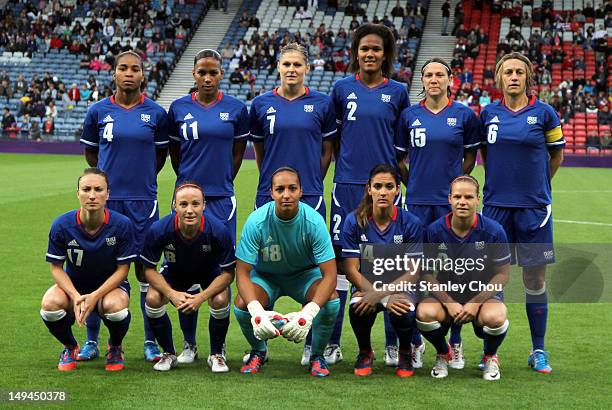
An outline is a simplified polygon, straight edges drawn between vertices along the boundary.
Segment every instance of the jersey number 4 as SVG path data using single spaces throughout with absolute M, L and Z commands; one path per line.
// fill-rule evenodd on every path
M 411 146 L 416 147 L 424 147 L 426 143 L 426 139 L 425 128 L 414 128 L 410 130 L 411 144 Z
M 105 139 L 109 142 L 112 142 L 113 138 L 113 124 L 114 123 L 110 122 L 106 124 L 103 131 L 103 139 Z

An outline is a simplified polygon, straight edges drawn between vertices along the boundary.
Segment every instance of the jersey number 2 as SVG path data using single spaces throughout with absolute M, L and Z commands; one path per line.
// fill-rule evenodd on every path
M 357 103 L 353 101 L 349 101 L 347 104 L 347 109 L 349 109 L 349 114 L 348 112 L 347 120 L 351 121 L 355 121 L 356 119 L 356 117 L 354 115 L 357 108 Z

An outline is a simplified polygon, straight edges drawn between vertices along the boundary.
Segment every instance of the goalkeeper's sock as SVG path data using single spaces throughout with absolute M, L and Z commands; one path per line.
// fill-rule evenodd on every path
M 408 350 L 411 348 L 410 343 L 411 345 L 413 331 L 415 330 L 415 316 L 416 316 L 414 311 L 410 311 L 406 314 L 402 315 L 396 315 L 389 312 L 389 319 L 394 328 L 399 340 L 399 348 L 403 350 Z
M 170 319 L 166 312 L 166 307 L 162 306 L 158 308 L 155 308 L 145 305 L 146 314 L 150 327 L 154 334 L 154 337 L 162 348 L 164 352 L 174 354 L 176 354 L 174 347 L 172 333 L 172 327 Z
M 247 340 L 251 347 L 251 350 L 265 352 L 267 349 L 265 341 L 260 340 L 255 337 L 253 332 L 253 328 L 251 322 L 251 316 L 248 311 L 244 311 L 235 306 L 234 307 L 234 313 L 243 334 Z
M 219 309 L 210 308 L 209 328 L 210 342 L 210 347 L 211 355 L 221 354 L 222 352 L 230 322 L 230 305 L 228 304 L 227 306 Z
M 376 318 L 377 312 L 373 312 L 362 315 L 357 314 L 354 309 L 354 305 L 350 305 L 349 310 L 349 319 L 357 340 L 360 352 L 361 351 L 371 350 L 371 330 L 374 324 Z
M 345 309 L 348 291 L 346 290 L 336 290 L 339 296 L 339 307 L 337 316 L 331 336 L 329 344 L 340 345 L 341 336 L 342 332 Z
M 198 315 L 198 311 L 196 311 L 191 314 L 186 314 L 179 311 L 178 314 L 181 329 L 184 336 L 184 341 L 192 345 L 196 345 L 196 334 Z
M 329 342 L 338 313 L 340 302 L 338 298 L 330 300 L 322 307 L 313 321 L 312 328 L 312 356 L 320 355 L 322 356 L 326 347 Z
M 98 314 L 90 314 L 87 318 L 85 322 L 86 326 L 86 334 L 87 340 L 98 341 L 98 338 L 100 330 L 100 324 L 101 320 Z
M 447 354 L 449 351 L 449 346 L 445 338 L 447 331 L 448 333 L 449 324 L 442 324 L 438 321 L 428 322 L 422 322 L 417 319 L 416 321 L 419 329 L 422 334 L 435 348 L 438 354 Z
M 526 311 L 530 328 L 532 341 L 533 350 L 544 350 L 544 341 L 546 332 L 548 312 L 548 303 L 545 285 L 543 288 L 536 290 L 525 289 L 526 295 Z
M 385 342 L 385 346 L 397 346 L 398 339 L 398 335 L 396 333 L 389 317 L 389 314 L 385 309 L 384 314 L 384 320 Z

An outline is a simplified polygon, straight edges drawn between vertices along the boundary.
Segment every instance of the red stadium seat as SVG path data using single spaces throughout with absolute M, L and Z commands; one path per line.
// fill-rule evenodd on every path
M 577 149 L 575 150 L 575 154 L 580 155 L 584 155 L 586 154 L 586 150 L 583 148 L 579 149 Z

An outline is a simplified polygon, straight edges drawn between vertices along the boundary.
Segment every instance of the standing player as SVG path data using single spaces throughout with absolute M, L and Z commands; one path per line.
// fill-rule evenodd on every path
M 405 148 L 400 146 L 396 133 L 397 121 L 401 112 L 410 104 L 405 85 L 389 79 L 392 72 L 394 58 L 396 53 L 394 35 L 385 25 L 363 24 L 355 31 L 352 43 L 352 51 L 350 69 L 353 75 L 336 82 L 331 95 L 334 103 L 337 121 L 340 125 L 339 133 L 336 145 L 336 164 L 331 206 L 331 237 L 340 268 L 342 228 L 347 216 L 356 209 L 363 197 L 370 170 L 379 164 L 385 163 L 405 168 L 405 164 L 403 160 Z M 346 298 L 349 285 L 343 272 L 339 269 L 337 290 L 340 296 L 341 306 L 329 347 L 326 351 L 326 358 L 331 365 L 342 358 L 340 343 Z M 397 338 L 385 312 L 385 323 L 386 343 L 385 360 L 389 366 L 397 366 Z M 396 204 L 401 203 L 401 192 L 397 193 Z
M 437 356 L 431 374 L 435 379 L 448 377 L 448 368 L 451 357 L 451 348 L 444 338 L 451 323 L 466 323 L 471 322 L 478 337 L 484 339 L 483 376 L 484 380 L 499 380 L 500 375 L 497 350 L 505 338 L 509 325 L 506 308 L 503 302 L 503 286 L 509 279 L 510 251 L 504 230 L 496 221 L 476 213 L 480 203 L 479 184 L 472 176 L 458 176 L 451 184 L 448 199 L 453 211 L 437 220 L 427 229 L 428 259 L 441 262 L 436 268 L 438 275 L 434 279 L 432 270 L 423 277 L 431 285 L 440 287 L 430 292 L 430 296 L 422 300 L 417 309 L 417 324 L 423 335 L 436 348 Z M 455 285 L 466 285 L 464 290 L 444 290 L 442 286 L 449 283 Z M 451 270 L 440 269 L 448 265 L 453 266 Z M 485 285 L 492 287 L 489 291 Z
M 414 307 L 417 301 L 414 292 L 387 295 L 383 292 L 376 292 L 372 284 L 360 272 L 360 259 L 361 255 L 360 244 L 392 244 L 405 243 L 409 244 L 407 255 L 414 258 L 422 257 L 423 231 L 421 223 L 417 217 L 395 205 L 394 201 L 401 189 L 400 180 L 395 166 L 387 164 L 379 164 L 371 170 L 366 192 L 357 209 L 348 216 L 344 224 L 342 236 L 343 241 L 342 254 L 347 277 L 353 286 L 352 296 L 349 311 L 349 316 L 359 347 L 359 352 L 353 373 L 359 376 L 369 376 L 372 372 L 372 363 L 374 359 L 370 336 L 378 311 L 388 311 L 391 323 L 399 339 L 398 363 L 395 375 L 403 378 L 412 376 L 413 372 L 411 343 L 415 316 Z
M 137 252 L 141 251 L 146 232 L 150 225 L 158 219 L 157 196 L 157 174 L 162 168 L 166 160 L 168 139 L 167 130 L 167 115 L 163 108 L 142 94 L 145 84 L 142 59 L 137 54 L 129 50 L 118 55 L 115 62 L 114 80 L 117 88 L 113 95 L 98 102 L 90 107 L 85 118 L 81 142 L 85 148 L 85 156 L 89 166 L 98 166 L 107 173 L 113 190 L 107 207 L 128 217 L 135 225 Z M 79 360 L 88 360 L 98 356 L 97 338 L 99 331 L 99 321 L 93 318 L 87 324 L 87 341 L 79 356 Z M 144 324 L 145 331 L 144 356 L 149 361 L 158 361 L 161 356 L 148 322 L 145 317 Z M 144 305 L 148 285 L 144 276 L 142 263 L 134 261 L 136 276 L 140 283 L 140 303 L 144 318 Z
M 205 205 L 204 192 L 198 184 L 186 182 L 178 186 L 174 194 L 174 209 L 177 214 L 170 214 L 152 225 L 147 235 L 145 245 L 140 258 L 145 267 L 145 275 L 151 285 L 148 290 L 145 307 L 147 315 L 157 339 L 164 351 L 163 358 L 154 365 L 154 369 L 160 371 L 168 371 L 175 367 L 178 363 L 172 338 L 172 326 L 166 311 L 166 305 L 169 301 L 183 314 L 188 316 L 196 313 L 203 302 L 208 301 L 210 311 L 209 330 L 211 345 L 208 363 L 214 373 L 229 371 L 223 349 L 228 328 L 230 308 L 227 289 L 234 277 L 235 258 L 232 237 L 225 223 L 204 211 Z M 156 271 L 156 266 L 163 251 L 165 262 L 161 272 Z M 194 294 L 189 292 L 198 284 L 204 289 Z
M 511 53 L 502 57 L 496 67 L 496 86 L 504 92 L 502 101 L 487 105 L 481 114 L 483 133 L 482 155 L 485 160 L 484 215 L 496 220 L 504 227 L 509 241 L 513 246 L 513 263 L 515 254 L 519 264 L 523 269 L 523 280 L 526 296 L 526 309 L 532 337 L 532 351 L 528 360 L 529 367 L 538 372 L 550 374 L 551 370 L 544 344 L 548 312 L 548 305 L 545 282 L 546 265 L 554 262 L 551 180 L 563 161 L 563 148 L 565 143 L 559 119 L 554 109 L 534 96 L 528 98 L 527 91 L 532 84 L 533 67 L 529 59 L 519 53 Z
M 323 181 L 331 161 L 336 127 L 334 110 L 329 96 L 311 89 L 304 85 L 304 77 L 309 70 L 308 55 L 304 47 L 296 43 L 290 43 L 281 49 L 278 65 L 281 86 L 254 99 L 251 106 L 250 117 L 250 131 L 255 150 L 257 162 L 260 173 L 255 207 L 259 208 L 264 204 L 271 201 L 270 190 L 271 175 L 275 170 L 288 163 L 299 172 L 302 181 L 303 195 L 302 200 L 316 210 L 325 218 L 325 203 L 323 199 Z
M 61 215 L 53 222 L 50 233 L 46 260 L 51 263 L 51 272 L 55 283 L 43 296 L 40 314 L 49 330 L 65 347 L 60 356 L 58 367 L 60 371 L 75 370 L 79 347 L 70 328 L 76 320 L 81 326 L 91 316 L 100 316 L 108 328 L 110 335 L 105 368 L 109 371 L 123 370 L 124 360 L 121 344 L 129 326 L 131 316 L 128 310 L 130 288 L 127 279 L 130 264 L 137 256 L 134 240 L 133 226 L 130 220 L 121 214 L 104 208 L 109 196 L 108 178 L 105 173 L 96 168 L 87 168 L 79 178 L 77 186 L 77 195 L 81 208 Z
M 408 173 L 404 175 L 407 185 L 405 204 L 407 210 L 418 216 L 425 227 L 451 211 L 448 199 L 450 182 L 458 176 L 471 173 L 475 164 L 476 152 L 480 142 L 480 125 L 477 117 L 471 109 L 451 100 L 450 93 L 451 70 L 449 64 L 442 59 L 434 58 L 426 61 L 421 70 L 424 98 L 421 102 L 408 108 L 402 113 L 399 126 L 401 145 L 407 146 L 410 168 Z M 464 369 L 464 359 L 460 333 L 461 323 L 452 323 L 450 342 L 452 349 L 452 359 L 449 366 L 458 369 Z M 422 367 L 422 360 L 419 360 L 414 367 Z M 421 344 L 418 351 L 424 352 L 425 345 Z M 415 356 L 422 359 L 422 353 Z
M 244 103 L 233 97 L 223 94 L 218 88 L 225 72 L 221 67 L 221 57 L 216 50 L 205 49 L 198 52 L 194 58 L 193 76 L 196 84 L 196 91 L 178 99 L 171 104 L 168 115 L 169 122 L 170 154 L 172 165 L 177 176 L 176 187 L 187 181 L 194 181 L 206 190 L 206 211 L 226 224 L 235 246 L 237 212 L 236 199 L 234 195 L 233 181 L 241 165 L 249 133 L 249 122 L 247 109 Z M 198 311 L 186 316 L 179 310 L 179 318 L 185 339 L 183 352 L 178 356 L 179 363 L 192 363 L 197 356 L 196 333 Z
M 281 335 L 269 319 L 267 310 L 271 310 L 279 296 L 289 296 L 304 306 L 302 310 L 286 316 L 291 319 L 283 328 L 283 336 L 297 343 L 303 341 L 312 327 L 312 353 L 310 359 L 310 373 L 316 377 L 324 377 L 330 374 L 323 354 L 330 337 L 339 306 L 339 301 L 335 290 L 337 273 L 333 249 L 324 219 L 309 205 L 300 202 L 302 191 L 299 173 L 292 168 L 282 167 L 271 174 L 271 195 L 274 201 L 263 205 L 251 214 L 244 226 L 236 254 L 237 259 L 236 276 L 239 294 L 236 298 L 234 312 L 243 333 L 252 348 L 245 364 L 241 369 L 241 373 L 257 373 L 267 357 L 266 340 Z

